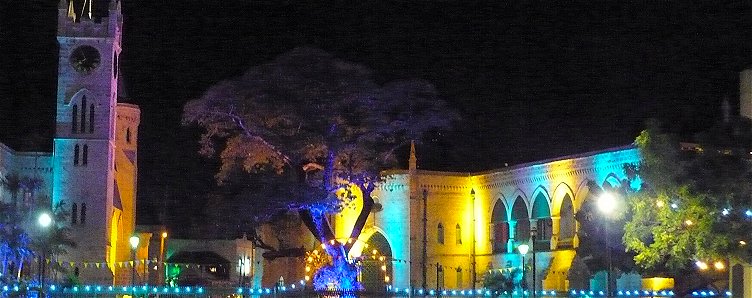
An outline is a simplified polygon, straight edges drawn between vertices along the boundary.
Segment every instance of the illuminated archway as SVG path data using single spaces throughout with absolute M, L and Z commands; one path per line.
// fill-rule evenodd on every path
M 366 243 L 367 245 L 363 252 L 363 256 L 361 261 L 360 276 L 360 281 L 365 290 L 371 292 L 376 292 L 385 291 L 392 282 L 393 272 L 393 256 L 390 244 L 384 235 L 380 231 L 375 231 L 369 238 Z
M 557 246 L 561 248 L 572 248 L 574 244 L 573 243 L 576 231 L 576 221 L 574 213 L 574 206 L 569 194 L 566 194 L 562 200 L 560 209 L 559 230 L 559 242 Z
M 530 231 L 530 223 L 527 205 L 522 197 L 518 196 L 515 200 L 512 209 L 512 221 L 514 224 L 514 239 L 516 243 L 523 243 L 529 241 Z
M 549 250 L 551 238 L 553 233 L 552 228 L 552 222 L 549 203 L 543 191 L 539 191 L 534 197 L 531 215 L 531 219 L 535 220 L 537 231 L 537 237 L 535 245 L 535 250 Z
M 492 249 L 493 253 L 507 253 L 507 243 L 509 239 L 509 224 L 507 214 L 507 209 L 503 200 L 501 199 L 495 201 L 491 217 L 492 241 Z

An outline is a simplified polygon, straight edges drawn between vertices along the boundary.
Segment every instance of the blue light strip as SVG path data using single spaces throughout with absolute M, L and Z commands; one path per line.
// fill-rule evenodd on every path
M 158 293 L 164 293 L 186 295 L 203 295 L 207 291 L 202 287 L 190 287 L 186 286 L 178 287 L 136 286 L 137 287 L 123 286 L 118 287 L 97 285 L 84 285 L 65 288 L 54 284 L 48 286 L 48 291 L 52 292 L 73 293 L 94 293 L 129 294 L 134 292 L 139 294 Z M 552 290 L 543 290 L 535 292 L 543 297 L 606 297 L 604 291 L 580 290 L 571 290 L 567 292 L 559 292 Z M 471 289 L 443 289 L 439 292 L 443 295 L 458 296 L 483 296 L 487 297 L 510 294 L 506 291 L 502 292 L 476 288 L 475 292 Z M 674 297 L 675 293 L 671 290 L 654 291 L 650 290 L 620 290 L 616 292 L 616 297 Z M 395 288 L 389 290 L 394 296 L 429 295 L 436 295 L 437 289 L 405 288 Z M 242 288 L 236 288 L 236 294 L 267 295 L 272 295 L 276 293 L 273 288 Z M 691 297 L 731 297 L 731 291 L 698 290 L 691 293 Z M 3 285 L 0 289 L 0 293 L 17 292 L 21 290 L 18 285 Z M 283 292 L 297 292 L 311 290 L 304 287 L 291 288 L 283 287 L 276 290 Z M 520 291 L 513 291 L 512 294 L 519 295 Z M 33 287 L 26 287 L 26 290 L 33 290 Z M 525 290 L 524 294 L 532 294 Z

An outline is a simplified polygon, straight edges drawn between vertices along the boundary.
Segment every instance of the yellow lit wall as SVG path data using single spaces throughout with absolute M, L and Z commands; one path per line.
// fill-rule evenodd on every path
M 672 278 L 652 277 L 654 278 L 642 278 L 642 289 L 647 290 L 655 290 L 653 291 L 672 289 L 674 288 L 674 279 Z

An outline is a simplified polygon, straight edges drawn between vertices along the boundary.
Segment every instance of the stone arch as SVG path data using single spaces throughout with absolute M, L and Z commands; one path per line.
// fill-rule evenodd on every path
M 528 208 L 527 203 L 522 196 L 517 196 L 514 202 L 511 212 L 511 222 L 514 227 L 510 227 L 514 232 L 511 238 L 518 243 L 526 242 L 529 240 L 530 228 L 530 216 L 528 212 Z
M 530 214 L 531 222 L 535 224 L 537 231 L 537 236 L 535 246 L 536 250 L 550 250 L 551 239 L 553 235 L 550 201 L 544 188 L 540 186 L 532 198 L 531 210 Z
M 373 258 L 364 258 L 361 262 L 360 280 L 366 291 L 382 291 L 386 290 L 387 286 L 391 285 L 393 280 L 393 259 L 392 246 L 385 234 L 374 228 L 369 234 L 366 243 L 368 244 L 367 255 L 373 255 Z M 377 254 L 372 254 L 373 250 L 377 251 Z
M 574 246 L 574 240 L 577 229 L 577 223 L 575 217 L 574 204 L 569 194 L 565 194 L 560 207 L 559 219 L 557 235 L 558 237 L 557 247 L 566 248 L 570 248 Z
M 574 201 L 574 193 L 571 187 L 565 182 L 560 182 L 556 187 L 553 193 L 552 200 L 551 199 L 552 205 L 552 216 L 557 217 L 555 216 L 560 216 L 561 212 L 561 208 L 563 201 L 564 197 L 568 195 L 570 200 Z
M 590 196 L 590 186 L 589 184 L 590 180 L 586 179 L 585 179 L 579 183 L 576 190 L 574 199 L 573 201 L 575 209 L 575 213 L 579 211 L 582 206 L 584 201 Z
M 68 94 L 67 92 L 65 96 L 64 103 L 67 105 L 78 102 L 83 96 L 86 96 L 93 99 L 91 91 L 85 88 L 82 88 L 77 90 L 76 89 L 70 89 Z M 76 90 L 75 92 L 72 91 Z
M 520 188 L 516 188 L 512 195 L 512 196 L 506 198 L 506 205 L 507 207 L 511 206 L 513 207 L 516 202 L 517 198 L 522 198 L 522 199 L 527 207 L 530 201 L 528 197 Z M 508 217 L 511 221 L 512 219 L 512 210 L 513 208 L 507 208 L 508 213 Z M 529 214 L 529 208 L 527 211 Z
M 503 253 L 507 252 L 507 243 L 509 239 L 509 224 L 508 209 L 506 205 L 506 202 L 503 198 L 499 198 L 493 203 L 493 207 L 490 219 L 492 249 L 493 253 Z
M 622 185 L 621 184 L 621 180 L 613 173 L 609 173 L 604 179 L 600 186 L 604 188 L 605 189 L 612 189 L 617 188 Z

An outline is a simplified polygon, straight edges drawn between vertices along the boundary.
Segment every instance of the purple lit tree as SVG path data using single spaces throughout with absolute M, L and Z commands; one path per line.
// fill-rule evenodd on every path
M 411 140 L 419 141 L 424 134 L 447 128 L 457 115 L 446 107 L 431 84 L 420 80 L 408 80 L 378 84 L 371 71 L 364 66 L 340 60 L 323 51 L 310 48 L 299 48 L 278 57 L 272 62 L 254 67 L 241 76 L 221 82 L 210 88 L 201 98 L 188 102 L 184 108 L 183 121 L 185 125 L 198 124 L 203 130 L 200 141 L 202 155 L 219 157 L 222 162 L 216 177 L 219 184 L 255 182 L 264 195 L 250 203 L 258 206 L 256 217 L 274 213 L 269 210 L 295 210 L 332 259 L 332 265 L 323 268 L 314 277 L 315 287 L 320 290 L 329 285 L 342 290 L 358 289 L 355 267 L 346 258 L 355 241 L 337 241 L 326 215 L 341 211 L 355 200 L 355 187 L 362 192 L 363 205 L 349 238 L 358 238 L 374 205 L 372 193 L 382 178 L 380 171 L 396 166 L 395 150 L 405 149 Z

